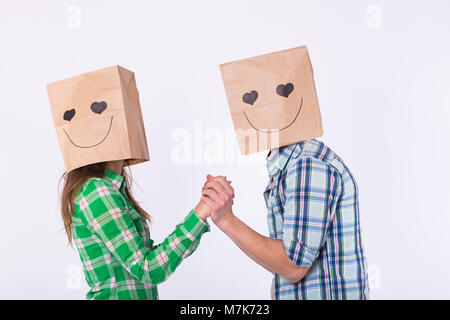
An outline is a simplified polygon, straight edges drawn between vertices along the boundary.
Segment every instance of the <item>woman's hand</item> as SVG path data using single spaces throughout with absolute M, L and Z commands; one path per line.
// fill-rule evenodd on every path
M 231 181 L 228 181 L 225 177 L 221 176 L 215 177 L 208 175 L 207 177 L 207 181 L 204 186 L 203 189 L 201 201 L 207 204 L 211 211 L 211 217 L 214 222 L 217 226 L 223 230 L 226 226 L 231 221 L 234 216 L 232 211 L 232 207 L 234 195 L 234 189 L 230 186 Z

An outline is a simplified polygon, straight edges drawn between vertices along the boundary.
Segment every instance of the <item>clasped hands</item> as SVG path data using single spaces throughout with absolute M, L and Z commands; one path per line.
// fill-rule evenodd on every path
M 195 210 L 197 214 L 201 219 L 206 220 L 209 216 L 217 226 L 222 229 L 234 218 L 232 208 L 234 195 L 234 190 L 231 185 L 231 181 L 227 180 L 225 176 L 215 176 L 207 175 L 207 178 L 203 186 L 201 199 Z

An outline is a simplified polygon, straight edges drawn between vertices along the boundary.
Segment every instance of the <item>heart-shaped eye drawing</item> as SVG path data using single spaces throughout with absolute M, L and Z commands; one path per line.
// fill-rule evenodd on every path
M 258 92 L 254 90 L 250 91 L 252 92 L 248 92 L 244 94 L 242 98 L 243 102 L 248 104 L 253 105 L 253 103 L 257 100 L 258 96 Z
M 75 113 L 75 109 L 70 109 L 72 110 L 68 110 L 64 112 L 63 119 L 69 121 L 74 117 Z
M 294 87 L 292 83 L 288 83 L 285 85 L 281 84 L 277 86 L 276 91 L 278 95 L 282 96 L 287 98 L 294 89 Z
M 91 104 L 91 109 L 94 113 L 101 114 L 107 107 L 107 103 L 104 101 L 100 101 L 102 102 L 95 102 Z

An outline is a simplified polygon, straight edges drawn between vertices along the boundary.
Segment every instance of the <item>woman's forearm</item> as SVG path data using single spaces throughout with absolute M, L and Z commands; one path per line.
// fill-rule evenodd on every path
M 203 220 L 204 222 L 210 215 L 210 209 L 204 202 L 200 201 L 194 209 L 199 218 Z
M 133 270 L 133 266 L 130 266 L 130 272 L 135 274 L 141 281 L 150 283 L 156 285 L 166 280 L 171 275 L 184 259 L 193 253 L 198 246 L 200 239 L 205 232 L 209 232 L 209 225 L 197 217 L 194 209 L 192 210 L 182 223 L 178 224 L 173 232 L 160 243 L 149 250 L 145 250 L 143 259 L 140 266 Z

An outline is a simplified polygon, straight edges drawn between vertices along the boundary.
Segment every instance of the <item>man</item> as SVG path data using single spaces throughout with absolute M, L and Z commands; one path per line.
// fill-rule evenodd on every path
M 323 135 L 321 118 L 308 51 L 305 46 L 295 48 L 235 61 L 221 65 L 222 76 L 241 153 L 245 155 L 271 149 L 267 159 L 267 167 L 270 180 L 264 193 L 267 209 L 270 238 L 260 235 L 234 216 L 232 208 L 233 189 L 223 177 L 209 177 L 204 187 L 202 200 L 211 207 L 213 221 L 251 258 L 275 274 L 272 293 L 274 299 L 369 299 L 369 292 L 366 265 L 361 238 L 357 183 L 344 163 L 329 147 L 315 139 Z
M 202 200 L 211 208 L 213 222 L 224 232 L 252 259 L 275 274 L 273 282 L 273 299 L 369 299 L 369 292 L 366 265 L 361 238 L 358 202 L 358 190 L 356 182 L 350 171 L 336 154 L 323 143 L 314 139 L 270 150 L 267 161 L 267 167 L 270 179 L 264 194 L 268 212 L 268 222 L 270 238 L 263 236 L 249 227 L 233 214 L 232 205 L 234 191 L 224 177 L 215 177 L 209 176 L 203 190 Z

